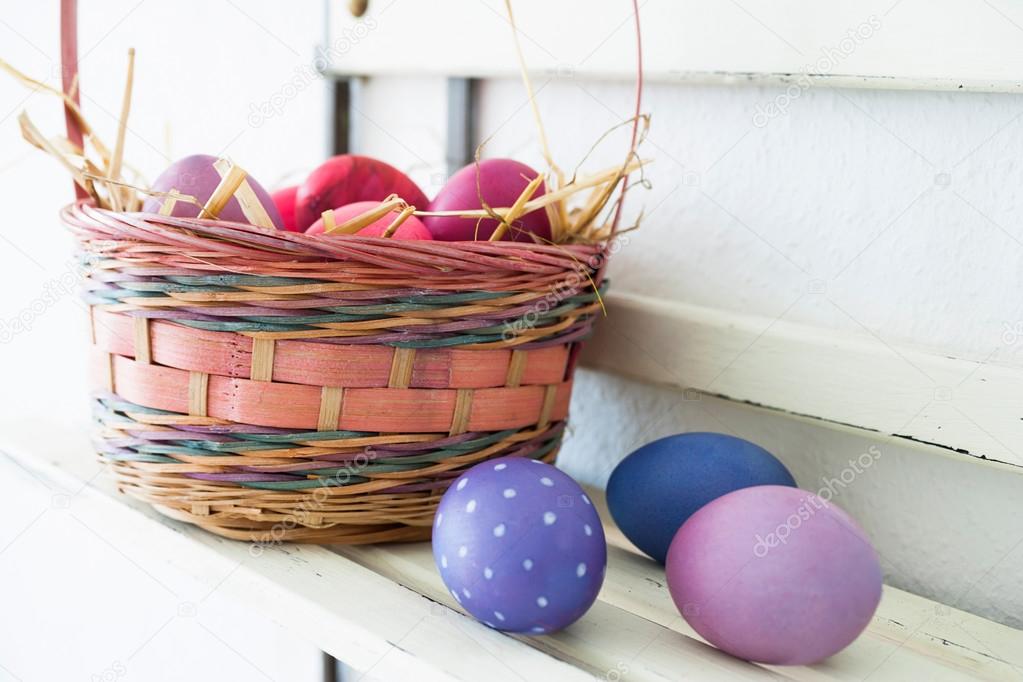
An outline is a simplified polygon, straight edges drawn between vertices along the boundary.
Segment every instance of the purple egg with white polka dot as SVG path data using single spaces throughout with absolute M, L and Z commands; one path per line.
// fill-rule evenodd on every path
M 557 631 L 579 619 L 595 601 L 603 581 L 607 557 L 606 543 L 599 517 L 585 491 L 569 476 L 544 462 L 518 457 L 507 457 L 480 463 L 461 475 L 444 494 L 433 522 L 433 556 L 445 584 L 462 607 L 485 625 L 502 631 L 541 634 Z

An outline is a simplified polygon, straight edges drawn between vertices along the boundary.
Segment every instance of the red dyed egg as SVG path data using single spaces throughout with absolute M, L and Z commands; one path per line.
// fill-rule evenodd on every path
M 419 187 L 401 171 L 386 163 L 370 157 L 354 155 L 341 155 L 329 159 L 310 174 L 297 191 L 295 212 L 298 229 L 305 230 L 317 220 L 325 210 L 362 201 L 382 201 L 392 194 L 396 194 L 408 203 L 422 209 L 430 202 Z
M 301 230 L 297 227 L 295 217 L 295 203 L 298 186 L 291 186 L 276 190 L 271 195 L 272 199 L 281 216 L 283 223 L 283 229 L 289 231 L 300 232 Z

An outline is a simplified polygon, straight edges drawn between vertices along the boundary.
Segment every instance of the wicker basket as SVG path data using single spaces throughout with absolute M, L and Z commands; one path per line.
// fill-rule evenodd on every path
M 323 239 L 228 222 L 112 212 L 81 201 L 63 210 L 62 219 L 78 239 L 87 274 L 86 295 L 91 311 L 97 450 L 111 465 L 120 488 L 166 514 L 229 537 L 264 542 L 284 540 L 356 543 L 427 538 L 435 507 L 450 480 L 480 461 L 509 454 L 553 461 L 566 423 L 575 353 L 601 311 L 596 282 L 604 252 L 601 246 L 551 246 L 506 242 L 421 242 L 374 238 Z
M 600 313 L 607 248 L 617 231 L 629 174 L 643 165 L 636 152 L 650 119 L 641 115 L 642 54 L 636 1 L 637 76 L 636 107 L 628 155 L 621 167 L 568 181 L 552 162 L 537 110 L 534 114 L 547 163 L 559 182 L 542 199 L 557 245 L 499 241 L 440 242 L 364 237 L 325 238 L 209 218 L 232 176 L 238 189 L 245 175 L 231 167 L 196 219 L 137 212 L 140 190 L 120 181 L 135 54 L 129 50 L 128 72 L 116 143 L 103 145 L 80 111 L 76 0 L 61 0 L 61 92 L 5 66 L 25 85 L 59 95 L 65 106 L 67 138 L 54 143 L 21 114 L 24 139 L 60 160 L 74 178 L 77 200 L 60 214 L 79 244 L 90 313 L 96 447 L 123 491 L 151 504 L 160 512 L 227 537 L 265 543 L 285 540 L 349 544 L 429 538 L 435 508 L 449 482 L 483 460 L 512 455 L 553 462 L 565 430 L 576 356 Z M 529 208 L 536 179 L 500 217 L 505 227 Z M 581 189 L 589 191 L 585 204 L 570 210 L 564 199 Z M 533 93 L 514 29 L 522 76 L 532 101 Z M 609 224 L 597 221 L 605 205 L 614 213 Z

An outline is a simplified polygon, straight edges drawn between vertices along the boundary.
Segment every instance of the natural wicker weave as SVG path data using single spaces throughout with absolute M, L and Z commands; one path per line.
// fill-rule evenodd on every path
M 100 210 L 81 200 L 61 215 L 79 242 L 86 273 L 86 296 L 91 312 L 98 451 L 111 465 L 121 488 L 165 513 L 230 537 L 266 542 L 284 540 L 357 543 L 428 538 L 433 511 L 448 482 L 479 461 L 508 454 L 553 461 L 567 418 L 575 351 L 601 312 L 596 278 L 604 253 L 601 246 L 310 237 L 234 223 Z

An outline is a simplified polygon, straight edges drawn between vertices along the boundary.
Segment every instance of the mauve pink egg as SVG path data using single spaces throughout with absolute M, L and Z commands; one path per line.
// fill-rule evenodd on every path
M 510 208 L 538 173 L 527 165 L 511 159 L 495 158 L 480 161 L 478 169 L 475 163 L 467 165 L 452 175 L 429 205 L 429 211 L 477 210 L 481 208 L 480 195 L 491 208 Z M 437 240 L 453 241 L 474 240 L 488 240 L 499 224 L 498 220 L 490 219 L 463 218 L 456 216 L 424 216 L 423 222 Z M 504 235 L 503 240 L 532 242 L 531 233 L 547 240 L 551 238 L 550 223 L 545 210 L 541 208 L 521 216 Z M 542 196 L 547 190 L 542 182 L 530 198 Z
M 221 181 L 221 176 L 213 165 L 218 159 L 214 156 L 198 154 L 182 158 L 171 165 L 161 173 L 153 184 L 152 189 L 159 192 L 169 192 L 172 188 L 183 194 L 193 196 L 200 205 L 205 204 Z M 253 177 L 247 176 L 247 181 L 276 228 L 283 229 L 285 224 L 269 194 Z M 217 216 L 221 220 L 245 223 L 250 223 L 236 198 L 232 197 Z M 171 212 L 171 216 L 184 217 L 197 217 L 201 207 L 186 201 L 177 201 Z M 152 213 L 159 213 L 165 197 L 150 196 L 144 202 L 142 211 Z
M 430 232 L 416 216 L 410 214 L 397 229 L 391 238 L 402 240 L 433 240 Z M 373 201 L 363 201 L 333 209 L 335 224 L 341 224 L 379 206 L 381 202 Z M 359 231 L 356 235 L 367 237 L 380 237 L 398 215 L 392 212 L 377 220 Z M 322 216 L 306 230 L 306 234 L 321 234 L 325 232 L 324 223 Z
M 729 493 L 702 507 L 681 526 L 670 547 L 666 563 L 667 582 L 674 602 L 688 623 L 710 643 L 739 658 L 776 665 L 807 665 L 832 656 L 852 642 L 870 622 L 881 597 L 882 573 L 878 558 L 866 535 L 844 511 L 805 490 L 784 486 L 756 486 Z

